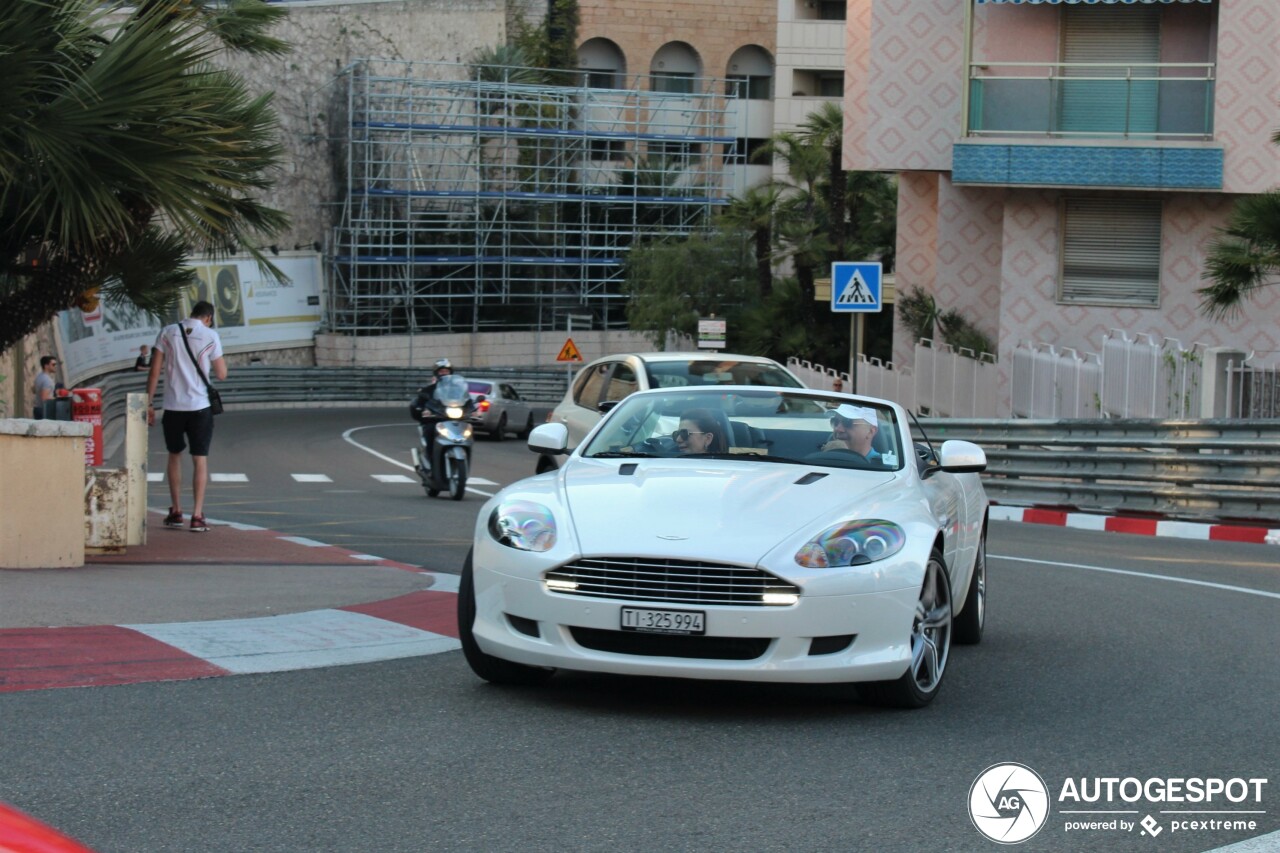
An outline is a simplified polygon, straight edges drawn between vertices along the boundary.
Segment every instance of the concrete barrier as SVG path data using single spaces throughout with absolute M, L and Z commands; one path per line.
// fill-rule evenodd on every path
M 91 424 L 68 421 L 17 419 L 0 419 L 0 567 L 16 569 L 83 567 L 85 551 L 85 507 L 83 496 L 85 481 L 85 444 L 92 434 Z

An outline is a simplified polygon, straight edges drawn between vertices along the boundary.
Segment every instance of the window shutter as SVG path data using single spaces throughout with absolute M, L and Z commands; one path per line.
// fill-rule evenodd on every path
M 1161 246 L 1161 202 L 1157 200 L 1108 198 L 1075 198 L 1065 201 L 1060 301 L 1073 302 L 1123 304 L 1153 307 L 1159 305 L 1160 252 Z
M 1158 71 L 1153 65 L 1160 61 L 1160 11 L 1152 6 L 1066 6 L 1063 11 L 1063 63 L 1116 63 L 1132 67 L 1133 76 L 1154 77 Z M 1159 83 L 1153 80 L 1135 81 L 1070 79 L 1061 82 L 1061 129 L 1065 132 L 1119 134 L 1148 134 L 1155 133 Z M 1067 69 L 1063 75 L 1070 78 L 1124 77 L 1125 67 Z

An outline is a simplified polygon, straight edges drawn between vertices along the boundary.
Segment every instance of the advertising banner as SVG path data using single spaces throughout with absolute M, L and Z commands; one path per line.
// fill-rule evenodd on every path
M 69 385 L 74 385 L 88 377 L 119 369 L 131 369 L 143 345 L 149 349 L 163 326 L 187 317 L 196 301 L 208 301 L 215 307 L 215 325 L 227 353 L 312 344 L 321 316 L 320 296 L 323 271 L 319 254 L 309 252 L 277 256 L 271 260 L 288 278 L 280 283 L 263 274 L 253 259 L 192 260 L 198 280 L 183 293 L 178 303 L 162 323 L 131 306 L 121 308 L 102 303 L 90 314 L 73 308 L 59 313 L 57 325 L 60 353 Z

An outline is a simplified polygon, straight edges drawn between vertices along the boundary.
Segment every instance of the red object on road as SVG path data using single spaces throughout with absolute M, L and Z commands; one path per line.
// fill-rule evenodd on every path
M 0 803 L 0 853 L 94 853 L 94 851 L 55 829 L 7 805 Z
M 103 465 L 102 432 L 102 392 L 100 388 L 77 388 L 72 390 L 72 420 L 93 424 L 93 435 L 86 441 L 85 462 L 87 467 L 97 467 Z

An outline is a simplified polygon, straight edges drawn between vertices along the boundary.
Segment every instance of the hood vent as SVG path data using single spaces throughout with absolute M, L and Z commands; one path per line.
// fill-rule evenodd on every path
M 829 475 L 827 473 L 819 472 L 811 472 L 803 477 L 796 481 L 795 485 L 808 485 L 819 481 Z
M 619 474 L 623 476 L 631 476 L 638 468 L 638 463 L 627 463 L 620 466 L 618 470 Z

